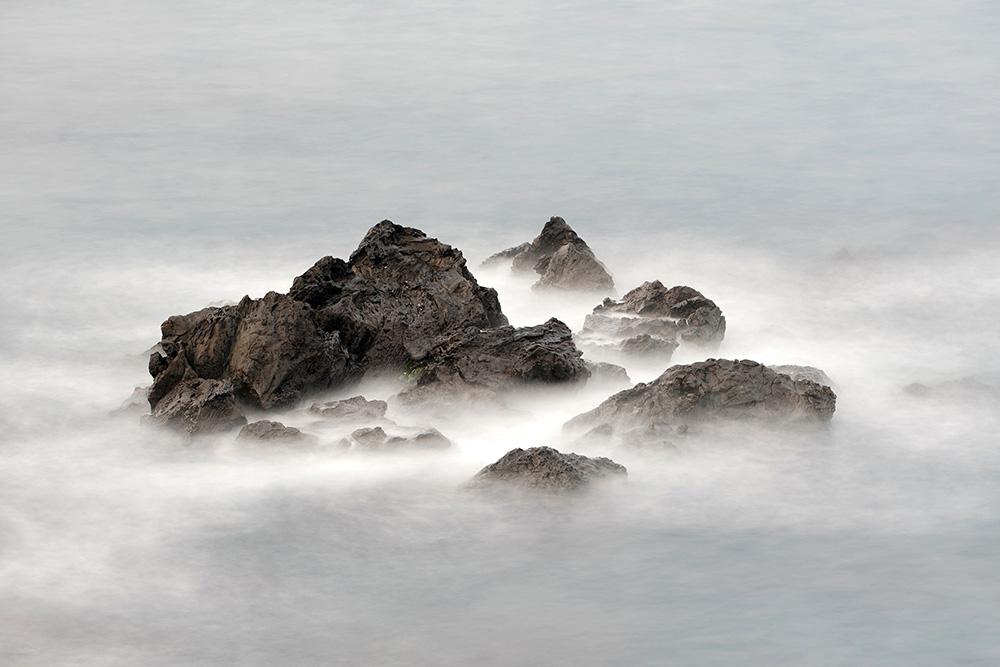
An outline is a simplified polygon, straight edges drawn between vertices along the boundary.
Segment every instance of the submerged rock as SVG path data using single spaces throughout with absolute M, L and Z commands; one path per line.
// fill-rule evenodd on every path
M 387 409 L 387 402 L 379 400 L 368 400 L 363 396 L 358 395 L 350 398 L 319 403 L 315 403 L 309 408 L 309 412 L 323 417 L 333 419 L 356 420 L 379 419 L 385 416 Z
M 818 368 L 810 366 L 790 365 L 770 365 L 769 368 L 775 372 L 787 375 L 794 380 L 808 380 L 824 386 L 832 387 L 834 383 L 824 371 Z
M 1000 386 L 987 383 L 978 378 L 971 376 L 930 385 L 916 382 L 903 387 L 903 391 L 908 395 L 919 398 L 933 398 L 951 401 L 960 401 L 972 403 L 990 403 L 1000 401 Z
M 432 347 L 411 359 L 406 373 L 414 383 L 402 391 L 399 398 L 409 402 L 440 398 L 451 399 L 495 398 L 498 393 L 529 383 L 572 383 L 586 380 L 590 373 L 580 351 L 575 347 L 570 329 L 559 320 L 552 318 L 543 324 L 530 327 L 517 328 L 510 326 L 484 330 L 468 329 L 443 336 L 436 340 Z
M 409 450 L 438 450 L 451 448 L 452 442 L 437 430 L 432 428 L 413 434 L 398 436 L 389 436 L 382 427 L 370 427 L 356 430 L 351 434 L 351 438 L 359 449 L 378 451 Z
M 704 419 L 753 419 L 774 423 L 798 421 L 825 422 L 831 419 L 835 409 L 836 397 L 830 388 L 808 380 L 795 380 L 751 360 L 710 360 L 698 363 L 671 367 L 653 382 L 640 384 L 610 397 L 595 409 L 574 418 L 565 425 L 566 430 L 584 431 L 608 424 L 618 433 L 637 428 L 658 429 L 681 426 Z
M 109 413 L 111 416 L 126 415 L 138 415 L 149 414 L 150 408 L 148 399 L 149 387 L 135 387 L 131 395 L 117 408 Z
M 715 303 L 691 287 L 677 286 L 667 289 L 659 280 L 645 283 L 626 294 L 619 300 L 606 299 L 587 316 L 579 336 L 582 345 L 610 348 L 625 354 L 655 356 L 669 359 L 675 349 L 682 344 L 713 348 L 724 338 L 726 323 L 722 312 Z
M 208 308 L 188 314 L 170 317 L 161 325 L 162 339 L 150 355 L 149 370 L 154 379 L 148 398 L 152 410 L 181 382 L 199 379 L 228 381 L 237 400 L 264 409 L 292 405 L 308 394 L 343 385 L 366 372 L 384 370 L 398 372 L 410 357 L 409 347 L 425 348 L 442 332 L 469 327 L 489 328 L 507 324 L 494 290 L 479 285 L 467 268 L 461 252 L 416 230 L 384 221 L 372 228 L 348 261 L 325 257 L 295 280 L 288 295 L 271 292 L 259 300 L 245 297 L 239 304 Z
M 307 439 L 306 435 L 297 428 L 286 426 L 280 422 L 264 420 L 260 420 L 246 425 L 240 430 L 237 439 L 243 441 L 270 442 L 270 441 L 291 442 L 301 442 Z
M 199 435 L 224 431 L 244 425 L 248 422 L 237 404 L 232 383 L 228 381 L 195 378 L 180 381 L 160 400 L 147 418 L 148 423 L 166 426 L 190 435 Z
M 630 386 L 632 382 L 625 368 L 615 364 L 604 362 L 592 362 L 584 360 L 584 362 L 591 375 L 591 379 L 604 382 L 616 383 L 625 386 Z
M 500 252 L 488 258 L 484 264 L 496 264 L 510 258 L 512 270 L 520 272 L 533 271 L 541 276 L 535 287 L 576 290 L 611 291 L 614 287 L 613 279 L 583 239 L 560 217 L 552 217 L 544 226 L 540 234 L 533 241 Z
M 496 462 L 487 466 L 474 476 L 469 485 L 473 487 L 515 486 L 552 491 L 570 491 L 582 489 L 600 481 L 627 479 L 627 471 L 625 467 L 605 457 L 591 458 L 574 453 L 564 454 L 550 447 L 543 446 L 526 449 L 513 449 Z

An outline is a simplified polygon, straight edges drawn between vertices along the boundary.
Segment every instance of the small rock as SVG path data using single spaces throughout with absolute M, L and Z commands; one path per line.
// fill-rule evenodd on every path
M 240 430 L 237 439 L 243 441 L 252 441 L 263 442 L 267 441 L 300 442 L 305 440 L 306 436 L 297 428 L 286 426 L 280 422 L 264 420 L 260 420 L 246 425 Z
M 225 431 L 245 425 L 247 421 L 237 404 L 232 384 L 228 381 L 196 378 L 179 382 L 159 401 L 147 419 L 149 423 L 166 426 L 190 435 L 199 435 Z
M 487 466 L 474 476 L 469 485 L 473 487 L 490 487 L 507 485 L 558 492 L 579 490 L 600 481 L 627 479 L 627 471 L 625 467 L 604 457 L 592 458 L 573 453 L 565 454 L 549 447 L 542 446 L 525 449 L 513 449 L 496 462 Z
M 787 375 L 794 380 L 808 380 L 824 386 L 833 387 L 833 382 L 827 374 L 822 370 L 818 368 L 810 366 L 790 365 L 772 365 L 768 367 L 775 372 Z
M 385 416 L 387 409 L 387 402 L 379 400 L 368 400 L 363 396 L 359 395 L 350 398 L 319 403 L 315 403 L 309 408 L 309 412 L 329 419 L 358 420 L 379 419 Z

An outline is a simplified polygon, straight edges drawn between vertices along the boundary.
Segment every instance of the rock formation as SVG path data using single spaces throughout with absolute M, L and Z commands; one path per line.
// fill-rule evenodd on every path
M 580 351 L 575 347 L 570 329 L 559 320 L 553 318 L 540 325 L 518 328 L 508 326 L 491 329 L 468 329 L 441 336 L 426 350 L 414 355 L 407 367 L 407 375 L 413 383 L 401 392 L 400 398 L 407 402 L 416 402 L 429 399 L 493 399 L 501 392 L 528 383 L 569 383 L 586 380 L 590 373 Z
M 722 312 L 715 303 L 691 287 L 679 286 L 667 289 L 659 280 L 645 283 L 626 294 L 618 301 L 607 298 L 586 317 L 579 339 L 582 347 L 606 348 L 626 354 L 652 356 L 668 360 L 676 348 L 682 344 L 713 348 L 718 346 L 725 334 L 726 322 Z
M 355 396 L 350 398 L 319 403 L 315 403 L 308 408 L 310 413 L 331 419 L 358 420 L 380 419 L 384 417 L 387 410 L 387 402 L 379 400 L 368 400 L 363 396 Z
M 818 368 L 810 366 L 790 365 L 770 365 L 769 368 L 775 372 L 787 375 L 794 380 L 808 380 L 824 386 L 833 387 L 834 383 L 824 371 Z
M 296 443 L 305 441 L 308 437 L 297 428 L 286 426 L 280 422 L 264 420 L 260 420 L 243 426 L 238 435 L 237 439 L 241 441 L 264 442 Z
M 179 381 L 161 398 L 156 402 L 151 414 L 146 418 L 149 423 L 166 426 L 189 435 L 200 435 L 224 431 L 246 424 L 246 419 L 237 404 L 233 386 L 230 381 L 196 378 Z
M 303 395 L 341 385 L 373 370 L 398 371 L 410 357 L 409 346 L 426 347 L 430 339 L 450 330 L 471 327 L 488 328 L 507 324 L 494 290 L 480 286 L 467 268 L 461 252 L 415 230 L 384 221 L 372 228 L 347 262 L 326 256 L 295 280 L 288 295 L 271 292 L 260 299 L 245 297 L 239 304 L 210 308 L 169 318 L 161 325 L 162 339 L 150 357 L 149 370 L 154 379 L 148 398 L 155 416 L 159 403 L 181 383 L 197 379 L 225 381 L 237 400 L 265 410 L 295 404 Z
M 825 422 L 830 420 L 835 410 L 836 396 L 830 388 L 808 380 L 797 381 L 753 361 L 709 360 L 698 363 L 671 367 L 653 382 L 640 384 L 611 396 L 596 408 L 567 422 L 565 429 L 580 432 L 608 424 L 617 434 L 632 429 L 651 429 L 667 432 L 697 421 L 711 418 L 732 419 L 754 419 L 772 423 L 799 421 Z
M 430 450 L 439 450 L 451 447 L 452 442 L 436 429 L 427 429 L 411 435 L 402 435 L 389 436 L 381 426 L 357 429 L 351 435 L 351 439 L 358 449 L 377 451 Z
M 468 485 L 474 488 L 508 486 L 514 486 L 558 492 L 579 490 L 600 481 L 627 479 L 627 471 L 625 467 L 605 457 L 591 458 L 574 453 L 564 454 L 552 448 L 543 446 L 526 449 L 513 449 L 496 462 L 487 466 L 474 476 Z
M 610 292 L 614 287 L 613 279 L 604 266 L 596 257 L 584 240 L 560 217 L 553 217 L 544 226 L 540 234 L 529 244 L 522 244 L 493 255 L 485 261 L 484 265 L 496 264 L 510 258 L 512 270 L 519 272 L 533 271 L 541 276 L 535 287 L 546 288 Z

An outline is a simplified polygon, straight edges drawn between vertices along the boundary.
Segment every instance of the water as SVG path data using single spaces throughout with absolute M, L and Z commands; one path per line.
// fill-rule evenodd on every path
M 737 2 L 507 4 L 483 9 L 441 2 L 415 8 L 402 3 L 32 3 L 9 1 L 0 5 L 0 198 L 3 221 L 0 310 L 0 656 L 11 665 L 342 664 L 992 665 L 998 663 L 1000 460 L 996 398 L 962 395 L 917 399 L 901 387 L 973 376 L 1000 385 L 998 214 L 1000 10 L 984 2 Z M 629 485 L 582 498 L 487 500 L 457 490 L 465 479 L 515 445 L 573 448 L 558 427 L 608 394 L 604 388 L 515 399 L 513 410 L 495 415 L 394 415 L 407 423 L 438 426 L 458 447 L 442 455 L 371 458 L 310 453 L 245 451 L 225 436 L 190 445 L 107 413 L 147 378 L 144 354 L 166 316 L 287 286 L 321 254 L 348 255 L 370 225 L 387 216 L 459 246 L 515 324 L 534 324 L 556 314 L 577 330 L 593 300 L 539 296 L 502 271 L 475 268 L 485 255 L 531 238 L 554 213 L 566 217 L 605 260 L 623 291 L 649 278 L 697 287 L 722 306 L 730 326 L 719 356 L 821 366 L 837 383 L 838 410 L 830 430 L 813 434 L 740 431 L 693 437 L 678 450 L 654 456 L 624 450 L 576 449 L 612 456 L 630 469 Z M 650 379 L 664 369 L 637 365 L 629 369 L 634 380 Z M 314 430 L 308 415 L 290 411 L 283 421 Z M 389 396 L 390 387 L 371 385 L 369 396 Z

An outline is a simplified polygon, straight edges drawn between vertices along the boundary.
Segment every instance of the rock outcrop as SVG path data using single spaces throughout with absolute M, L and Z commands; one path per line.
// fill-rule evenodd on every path
M 833 387 L 834 384 L 830 377 L 822 370 L 818 368 L 810 366 L 790 365 L 770 365 L 769 368 L 773 371 L 787 375 L 794 380 L 808 380 L 824 386 Z
M 241 441 L 263 443 L 297 443 L 304 442 L 308 437 L 297 428 L 286 426 L 280 422 L 264 420 L 260 420 L 244 425 L 236 438 Z
M 168 427 L 189 435 L 201 435 L 229 430 L 244 425 L 247 421 L 237 403 L 233 386 L 230 381 L 196 378 L 180 381 L 156 403 L 150 415 L 146 418 L 149 423 Z
M 603 382 L 614 383 L 624 386 L 630 386 L 632 381 L 624 367 L 615 364 L 604 362 L 592 362 L 585 360 L 584 362 L 591 374 L 591 379 Z
M 624 481 L 627 477 L 627 471 L 625 467 L 605 457 L 591 458 L 574 453 L 564 454 L 552 448 L 543 446 L 526 449 L 513 449 L 496 462 L 485 467 L 470 480 L 469 486 L 475 488 L 511 486 L 559 492 L 580 490 L 597 482 L 615 480 Z
M 414 355 L 407 367 L 407 375 L 413 383 L 402 391 L 399 398 L 409 403 L 430 399 L 492 399 L 505 390 L 531 383 L 570 383 L 587 380 L 591 373 L 574 343 L 570 329 L 559 320 L 553 318 L 540 325 L 518 328 L 508 326 L 491 329 L 466 329 L 439 337 L 429 349 Z
M 155 415 L 159 403 L 181 383 L 196 379 L 225 381 L 238 401 L 263 409 L 292 405 L 307 394 L 339 386 L 372 371 L 398 372 L 410 357 L 410 345 L 423 349 L 440 333 L 470 327 L 486 328 L 506 325 L 495 290 L 480 286 L 467 268 L 461 252 L 418 231 L 383 221 L 370 230 L 347 262 L 326 256 L 295 280 L 288 295 L 271 292 L 260 299 L 244 298 L 239 304 L 207 308 L 190 314 L 170 317 L 161 325 L 162 339 L 150 357 L 149 370 L 154 379 L 148 398 Z
M 319 403 L 315 403 L 308 408 L 310 413 L 329 419 L 352 420 L 361 420 L 380 419 L 384 417 L 388 407 L 386 401 L 376 400 L 368 400 L 359 395 L 350 398 Z
M 667 289 L 660 281 L 651 281 L 633 289 L 617 301 L 607 298 L 586 317 L 579 339 L 582 346 L 609 349 L 629 355 L 655 356 L 667 360 L 679 345 L 695 345 L 712 349 L 718 346 L 725 334 L 726 322 L 721 310 L 715 303 L 691 287 L 678 286 Z
M 350 436 L 357 449 L 376 451 L 398 451 L 441 450 L 451 447 L 452 442 L 436 429 L 427 429 L 413 434 L 389 436 L 381 426 L 356 429 Z
M 543 288 L 608 292 L 614 289 L 613 279 L 604 266 L 596 257 L 584 240 L 560 217 L 553 217 L 544 226 L 540 234 L 532 242 L 513 247 L 491 256 L 483 264 L 496 264 L 509 259 L 513 270 L 519 272 L 533 271 L 541 276 L 534 287 Z
M 640 384 L 611 396 L 595 409 L 574 418 L 565 425 L 566 430 L 582 432 L 609 425 L 618 434 L 633 429 L 658 430 L 662 432 L 676 431 L 690 423 L 708 419 L 752 419 L 773 423 L 830 421 L 835 409 L 836 397 L 830 388 L 808 380 L 795 380 L 751 360 L 710 360 L 698 363 L 671 367 L 653 382 Z

